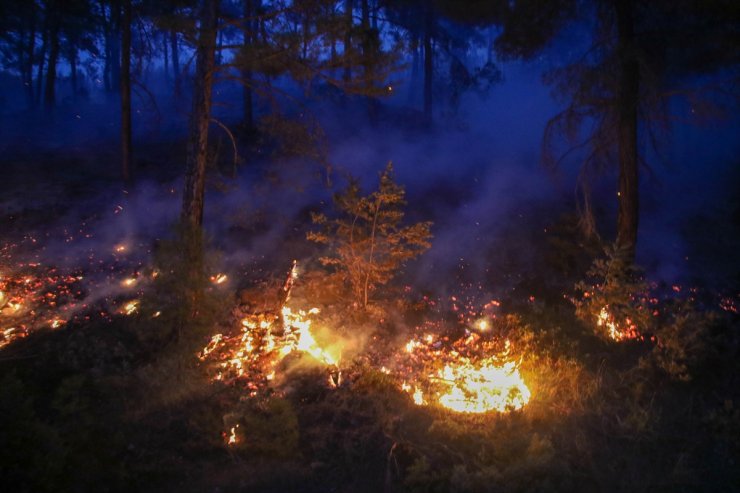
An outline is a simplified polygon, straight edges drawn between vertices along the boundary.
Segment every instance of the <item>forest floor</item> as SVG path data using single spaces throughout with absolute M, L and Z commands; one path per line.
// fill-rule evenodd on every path
M 282 183 L 268 166 L 252 172 L 268 183 L 249 189 L 246 207 L 227 177 L 211 180 L 211 193 L 218 197 L 212 215 L 229 221 L 210 230 L 206 263 L 212 281 L 205 287 L 198 310 L 189 312 L 182 302 L 189 289 L 177 263 L 180 246 L 169 228 L 180 203 L 174 188 L 182 161 L 181 142 L 144 145 L 138 152 L 138 178 L 149 185 L 123 193 L 117 182 L 116 153 L 105 147 L 94 153 L 43 151 L 3 156 L 0 213 L 2 307 L 0 313 L 0 480 L 8 491 L 258 491 L 262 492 L 717 491 L 740 491 L 740 337 L 737 293 L 715 292 L 712 286 L 672 286 L 653 279 L 604 289 L 604 269 L 585 274 L 601 247 L 580 241 L 573 217 L 540 202 L 528 205 L 528 218 L 505 229 L 508 240 L 479 255 L 503 260 L 508 267 L 481 281 L 464 269 L 449 285 L 415 285 L 409 273 L 377 292 L 371 310 L 360 310 L 343 294 L 341 285 L 317 260 L 316 246 L 304 241 L 310 225 L 309 198 L 290 204 L 293 185 Z M 404 385 L 434 393 L 428 378 L 449 355 L 476 358 L 500 356 L 515 365 L 532 396 L 520 409 L 459 414 L 431 399 L 419 406 Z M 293 259 L 300 261 L 289 304 L 294 311 L 319 308 L 312 320 L 318 347 L 340 346 L 341 357 L 295 351 L 280 360 L 260 345 L 260 360 L 240 354 L 248 372 L 226 379 L 232 344 L 244 343 L 246 321 L 257 312 L 271 314 Z M 646 321 L 622 341 L 609 338 L 597 315 L 608 305 L 592 303 L 589 297 L 621 307 L 633 321 Z M 517 263 L 517 250 L 526 248 L 533 263 L 525 272 Z M 288 336 L 278 326 L 274 340 L 287 345 Z M 289 214 L 276 215 L 275 201 L 289 208 Z M 424 354 L 406 348 L 413 340 Z M 506 350 L 489 349 L 507 340 Z M 544 220 L 550 232 L 539 233 Z

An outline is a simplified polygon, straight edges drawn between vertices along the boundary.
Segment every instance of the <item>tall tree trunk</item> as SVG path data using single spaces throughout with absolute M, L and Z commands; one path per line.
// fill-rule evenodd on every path
M 253 100 L 252 77 L 251 62 L 253 55 L 252 48 L 255 37 L 256 24 L 254 4 L 254 0 L 243 0 L 244 28 L 244 42 L 243 49 L 246 55 L 245 60 L 245 66 L 242 71 L 243 87 L 243 126 L 248 129 L 254 126 Z
M 120 90 L 121 66 L 121 48 L 120 44 L 121 38 L 121 0 L 115 0 L 111 2 L 111 23 L 110 48 L 110 70 L 111 90 L 116 91 Z
M 123 181 L 125 186 L 130 185 L 131 181 L 132 155 L 132 128 L 131 105 L 131 78 L 130 74 L 131 62 L 131 25 L 132 19 L 131 4 L 131 0 L 123 0 L 122 39 L 122 51 L 120 85 L 121 97 L 121 167 Z
M 170 80 L 169 79 L 169 51 L 168 40 L 166 35 L 167 34 L 163 35 L 164 47 L 163 53 L 164 59 L 163 58 L 164 72 L 164 76 L 166 81 Z
M 33 89 L 33 79 L 34 55 L 36 43 L 36 20 L 35 9 L 32 4 L 30 15 L 30 34 L 27 46 L 25 85 L 25 87 L 29 108 L 33 108 L 35 104 Z
M 370 29 L 370 13 L 369 0 L 361 0 L 361 24 L 363 31 Z
M 361 18 L 362 40 L 362 55 L 363 77 L 365 80 L 365 86 L 370 88 L 371 84 L 371 42 L 369 0 L 361 0 Z
M 430 5 L 425 10 L 424 33 L 424 92 L 423 96 L 424 108 L 424 117 L 425 121 L 428 125 L 432 123 L 433 117 L 432 99 L 433 77 L 433 45 L 432 41 L 433 33 L 433 15 Z
M 307 60 L 308 56 L 308 48 L 310 39 L 310 31 L 311 17 L 308 13 L 303 16 L 301 29 L 302 31 L 302 60 Z M 311 81 L 307 81 L 309 85 Z
M 179 54 L 177 32 L 173 29 L 170 33 L 170 44 L 172 52 L 172 61 L 171 59 L 173 75 L 175 95 L 179 96 L 181 91 L 180 80 Z
M 76 101 L 78 94 L 77 66 L 77 50 L 76 46 L 71 46 L 70 49 L 69 59 L 70 67 L 70 75 L 72 87 L 72 92 L 73 100 Z
M 639 92 L 639 68 L 636 52 L 634 26 L 634 4 L 632 0 L 615 0 L 615 6 L 619 39 L 618 48 L 620 63 L 619 89 L 617 102 L 618 113 L 619 180 L 617 231 L 616 245 L 623 259 L 628 262 L 634 262 L 638 228 L 639 197 L 638 174 L 638 147 L 637 143 Z
M 370 27 L 370 5 L 369 0 L 362 0 L 361 6 L 362 18 L 361 16 L 362 38 L 362 75 L 365 80 L 365 84 L 369 89 L 373 84 L 373 62 L 372 43 Z
M 59 19 L 53 20 L 52 28 L 50 32 L 50 49 L 44 93 L 44 107 L 48 112 L 54 107 L 55 103 L 56 73 L 56 67 L 58 59 L 60 47 L 60 32 Z
M 35 100 L 36 104 L 40 104 L 43 79 L 43 73 L 49 36 L 48 31 L 49 30 L 48 11 L 44 13 L 46 18 L 42 30 L 42 44 L 38 59 L 38 63 L 36 83 Z
M 26 59 L 25 61 L 26 53 L 26 35 L 25 26 L 22 25 L 20 28 L 17 46 L 16 47 L 18 54 L 18 68 L 21 78 L 21 82 L 24 87 L 24 92 L 26 87 Z
M 417 32 L 411 32 L 410 48 L 412 53 L 412 58 L 411 73 L 407 100 L 409 104 L 415 105 L 418 100 L 418 81 L 419 77 L 420 55 L 419 37 Z
M 369 119 L 372 125 L 377 124 L 377 115 L 378 111 L 376 98 L 370 94 L 375 85 L 377 78 L 375 73 L 376 59 L 376 45 L 375 34 L 370 25 L 370 4 L 369 0 L 362 0 L 361 5 L 362 48 L 362 59 L 364 87 L 367 92 L 366 101 Z
M 198 44 L 196 52 L 196 68 L 193 92 L 193 105 L 190 124 L 190 134 L 187 147 L 187 166 L 181 218 L 184 225 L 188 230 L 199 231 L 202 225 L 204 205 L 205 176 L 207 157 L 208 132 L 211 110 L 211 93 L 215 67 L 215 48 L 217 28 L 218 0 L 203 0 L 201 15 Z
M 350 82 L 352 75 L 352 63 L 351 59 L 352 47 L 353 12 L 353 0 L 345 0 L 344 8 L 345 22 L 345 30 L 343 52 L 344 50 L 344 68 L 343 79 L 346 84 Z
M 110 19 L 107 15 L 106 0 L 99 0 L 98 4 L 101 18 L 101 24 L 103 32 L 103 36 L 104 44 L 103 48 L 104 54 L 104 64 L 102 73 L 105 91 L 106 93 L 110 93 L 112 91 L 110 75 L 111 65 L 111 26 Z
M 110 33 L 105 33 L 105 52 L 103 72 L 103 76 L 104 86 L 106 93 L 110 93 L 112 91 L 111 82 L 111 78 L 110 74 L 111 70 L 111 61 L 112 53 L 111 55 L 110 37 Z
M 222 64 L 223 37 L 223 31 L 220 31 L 217 36 L 217 48 L 215 56 L 215 63 L 217 66 Z

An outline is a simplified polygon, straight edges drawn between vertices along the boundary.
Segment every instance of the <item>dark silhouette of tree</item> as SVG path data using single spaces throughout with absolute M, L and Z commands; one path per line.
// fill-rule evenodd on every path
M 203 220 L 206 164 L 207 160 L 208 130 L 211 117 L 211 94 L 215 68 L 215 57 L 218 20 L 218 0 L 203 0 L 199 16 L 200 24 L 196 52 L 196 64 L 193 93 L 193 103 L 190 121 L 190 133 L 187 146 L 186 176 L 181 219 L 186 228 L 190 230 L 199 230 Z
M 121 100 L 121 145 L 122 177 L 125 185 L 129 185 L 131 181 L 132 165 L 132 129 L 131 106 L 131 37 L 132 9 L 131 0 L 123 0 L 122 33 L 122 54 L 120 84 Z
M 56 92 L 57 66 L 60 50 L 60 37 L 62 13 L 57 2 L 52 0 L 46 4 L 46 15 L 48 19 L 48 38 L 50 46 L 46 72 L 46 76 L 44 90 L 44 107 L 48 112 L 54 107 L 56 100 Z
M 253 76 L 252 63 L 253 57 L 249 55 L 257 41 L 257 35 L 259 28 L 259 15 L 261 8 L 261 2 L 258 0 L 243 0 L 243 13 L 244 17 L 243 34 L 243 49 L 245 53 L 245 60 L 241 75 L 243 87 L 243 126 L 248 129 L 254 127 L 254 92 L 253 87 L 254 83 Z
M 577 60 L 550 71 L 545 78 L 567 103 L 566 108 L 549 121 L 544 138 L 544 159 L 547 164 L 553 166 L 578 152 L 582 153 L 583 165 L 579 186 L 583 192 L 582 225 L 587 234 L 597 234 L 588 191 L 589 176 L 610 166 L 618 168 L 616 245 L 621 264 L 628 265 L 634 261 L 639 221 L 639 167 L 645 164 L 646 146 L 655 143 L 658 130 L 669 124 L 670 116 L 666 108 L 669 99 L 679 93 L 698 93 L 683 83 L 699 75 L 738 66 L 738 30 L 738 6 L 727 0 L 700 2 L 691 0 L 642 2 L 635 0 L 602 0 L 591 2 L 528 0 L 503 4 L 504 11 L 494 14 L 502 19 L 503 30 L 496 42 L 496 49 L 509 56 L 530 58 L 540 54 L 565 26 L 592 30 L 591 45 Z M 564 153 L 557 147 L 564 137 L 571 147 Z
M 437 0 L 426 2 L 415 0 L 384 1 L 385 13 L 390 22 L 405 31 L 411 58 L 411 85 L 410 100 L 416 94 L 421 93 L 421 105 L 425 123 L 430 126 L 434 121 L 435 108 L 440 107 L 439 88 L 446 87 L 450 109 L 455 113 L 463 92 L 475 89 L 482 93 L 501 80 L 501 72 L 489 56 L 479 66 L 477 61 L 470 63 L 479 55 L 467 56 L 486 44 L 487 40 L 478 30 L 498 21 L 492 16 L 469 19 L 469 4 L 447 0 Z M 422 74 L 421 90 L 417 89 L 420 70 Z M 447 64 L 448 70 L 441 69 Z
M 38 54 L 36 48 L 36 39 L 41 23 L 41 12 L 36 2 L 16 0 L 0 3 L 0 60 L 5 67 L 17 71 L 20 76 L 20 80 L 23 86 L 28 108 L 33 108 L 37 101 L 33 87 L 34 78 L 33 71 Z
M 191 0 L 167 0 L 145 5 L 146 10 L 151 17 L 156 28 L 162 31 L 163 45 L 163 52 L 165 63 L 165 72 L 171 67 L 172 79 L 175 97 L 179 97 L 182 93 L 182 75 L 180 47 L 180 39 L 186 34 L 190 35 L 192 20 L 188 18 L 188 12 L 195 9 L 195 2 Z

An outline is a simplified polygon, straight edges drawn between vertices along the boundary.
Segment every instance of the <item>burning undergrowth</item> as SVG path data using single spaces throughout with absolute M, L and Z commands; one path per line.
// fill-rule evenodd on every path
M 145 245 L 141 247 L 145 255 L 130 253 L 131 245 L 116 244 L 106 253 L 91 250 L 85 258 L 75 266 L 54 265 L 42 246 L 35 238 L 28 236 L 17 242 L 10 242 L 3 245 L 0 261 L 0 348 L 39 329 L 58 329 L 71 322 L 110 321 L 115 315 L 131 315 L 139 310 L 139 300 L 158 272 L 147 265 Z
M 308 374 L 315 377 L 313 384 L 329 390 L 342 389 L 349 392 L 368 370 L 385 376 L 399 394 L 409 394 L 409 405 L 430 406 L 458 413 L 508 412 L 522 409 L 529 401 L 531 393 L 519 370 L 519 360 L 509 340 L 491 326 L 495 319 L 480 315 L 485 311 L 466 311 L 464 316 L 451 310 L 447 315 L 453 322 L 428 320 L 413 328 L 394 326 L 390 320 L 360 323 L 350 314 L 343 318 L 335 313 L 322 316 L 322 310 L 309 304 L 304 296 L 290 297 L 298 275 L 295 264 L 282 287 L 266 302 L 264 289 L 250 291 L 234 311 L 234 321 L 229 331 L 215 334 L 197 355 L 215 384 L 237 389 L 243 398 L 257 403 L 287 396 L 296 391 L 295 384 Z M 246 427 L 244 423 L 230 422 L 224 432 L 225 443 L 234 446 Z M 476 317 L 473 325 L 468 328 L 453 320 L 465 321 L 471 318 Z M 426 298 L 429 306 L 436 307 L 436 302 Z M 451 306 L 456 308 L 461 304 L 456 298 Z M 498 303 L 488 303 L 489 310 Z
M 531 394 L 519 371 L 519 363 L 512 358 L 509 340 L 503 340 L 503 348 L 500 340 L 492 339 L 487 340 L 474 333 L 469 333 L 467 337 L 455 340 L 430 334 L 410 340 L 404 348 L 405 354 L 396 365 L 403 370 L 398 373 L 405 377 L 401 388 L 412 396 L 416 405 L 435 404 L 457 412 L 472 413 L 482 413 L 492 411 L 504 412 L 521 409 L 529 402 Z

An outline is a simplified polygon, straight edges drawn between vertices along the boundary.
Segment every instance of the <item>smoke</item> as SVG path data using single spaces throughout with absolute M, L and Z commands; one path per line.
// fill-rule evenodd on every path
M 454 113 L 438 96 L 435 128 L 428 132 L 408 120 L 414 111 L 405 106 L 408 87 L 401 86 L 374 114 L 363 99 L 314 103 L 307 101 L 301 110 L 314 115 L 326 133 L 328 170 L 320 163 L 286 158 L 273 162 L 257 148 L 235 178 L 218 177 L 212 169 L 206 202 L 205 225 L 211 244 L 221 252 L 218 268 L 238 279 L 280 272 L 295 258 L 311 262 L 320 253 L 304 237 L 310 225 L 309 212 L 329 208 L 334 193 L 344 186 L 349 175 L 359 179 L 366 193 L 377 185 L 378 173 L 392 160 L 397 181 L 406 187 L 409 221 L 433 221 L 433 247 L 401 273 L 404 281 L 443 296 L 474 285 L 493 295 L 508 288 L 540 266 L 543 234 L 562 212 L 573 212 L 573 192 L 578 165 L 574 162 L 553 174 L 540 165 L 540 146 L 545 123 L 559 108 L 540 79 L 541 65 L 513 63 L 502 65 L 505 82 L 492 88 L 487 96 L 467 93 Z M 135 123 L 140 175 L 136 188 L 124 193 L 117 181 L 117 110 L 113 101 L 98 98 L 66 104 L 46 124 L 38 113 L 20 122 L 10 110 L 3 112 L 1 146 L 8 154 L 43 152 L 53 162 L 68 161 L 52 175 L 13 172 L 9 187 L 24 191 L 6 194 L 1 207 L 6 216 L 23 216 L 23 211 L 55 209 L 54 228 L 44 227 L 43 249 L 34 253 L 47 263 L 72 268 L 81 265 L 114 265 L 129 274 L 149 265 L 154 241 L 169 236 L 179 212 L 181 198 L 187 94 L 176 104 L 154 78 L 151 88 L 157 104 L 142 96 L 136 99 Z M 731 175 L 738 145 L 728 145 L 738 122 L 730 122 L 717 129 L 698 130 L 687 126 L 680 127 L 670 143 L 670 167 L 653 169 L 658 179 L 644 180 L 639 258 L 653 276 L 672 280 L 694 275 L 712 259 L 712 252 L 686 236 L 701 212 L 714 217 L 723 212 L 721 184 L 738 177 Z M 240 112 L 239 87 L 222 84 L 218 90 L 218 117 L 233 128 Z M 596 186 L 594 199 L 606 212 L 606 221 L 614 222 L 613 175 Z M 96 293 L 106 297 L 123 295 L 127 292 L 112 280 Z M 162 141 L 179 150 L 171 155 L 155 146 Z M 117 245 L 127 245 L 125 252 L 115 252 Z M 46 172 L 48 168 L 32 162 L 36 169 Z M 711 275 L 722 276 L 721 269 L 715 267 Z

